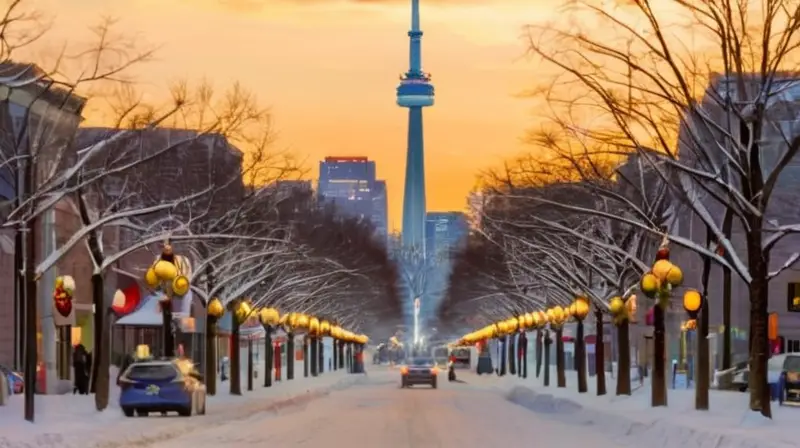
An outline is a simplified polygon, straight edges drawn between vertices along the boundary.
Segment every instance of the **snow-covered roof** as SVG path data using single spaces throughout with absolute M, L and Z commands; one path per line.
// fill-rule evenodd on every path
M 152 294 L 145 297 L 139 307 L 131 313 L 117 320 L 114 325 L 147 326 L 159 326 L 163 325 L 162 315 L 160 310 L 159 303 L 160 294 Z M 192 292 L 191 291 L 182 298 L 178 299 L 173 299 L 172 304 L 173 316 L 177 318 L 182 317 L 189 317 L 191 313 Z

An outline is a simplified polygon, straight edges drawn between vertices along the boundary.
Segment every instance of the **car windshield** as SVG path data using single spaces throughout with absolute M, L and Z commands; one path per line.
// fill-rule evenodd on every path
M 132 380 L 147 381 L 164 381 L 173 379 L 177 376 L 175 367 L 170 363 L 165 363 L 163 364 L 133 364 L 129 369 L 127 376 Z
M 788 372 L 800 372 L 800 356 L 789 356 L 785 359 L 783 369 Z
M 412 360 L 412 365 L 415 366 L 430 366 L 434 364 L 433 359 L 431 358 L 417 358 Z

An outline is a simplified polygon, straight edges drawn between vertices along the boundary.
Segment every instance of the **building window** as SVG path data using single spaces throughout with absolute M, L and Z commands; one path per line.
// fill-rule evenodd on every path
M 786 352 L 789 353 L 800 353 L 800 340 L 787 340 L 786 348 Z
M 800 312 L 800 283 L 788 283 L 787 305 L 788 312 Z

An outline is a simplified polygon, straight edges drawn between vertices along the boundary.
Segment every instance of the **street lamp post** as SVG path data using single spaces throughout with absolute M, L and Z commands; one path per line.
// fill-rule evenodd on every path
M 265 358 L 264 387 L 272 387 L 272 375 L 274 359 L 274 348 L 272 344 L 272 333 L 280 321 L 280 313 L 274 308 L 262 308 L 259 313 L 259 319 L 265 331 Z
M 167 241 L 163 247 L 160 255 L 151 267 L 145 272 L 145 283 L 153 290 L 159 290 L 162 294 L 160 299 L 163 327 L 163 355 L 167 357 L 173 357 L 175 347 L 174 334 L 172 328 L 173 324 L 172 311 L 172 299 L 182 297 L 190 290 L 189 273 L 189 263 L 184 257 L 175 255 L 172 247 Z
M 216 380 L 217 366 L 217 355 L 216 351 L 217 345 L 217 325 L 222 316 L 224 315 L 225 309 L 221 302 L 218 298 L 213 298 L 208 303 L 206 313 L 206 322 L 205 359 L 205 376 L 206 380 L 207 394 L 212 396 L 216 394 L 217 378 Z
M 294 380 L 295 354 L 295 330 L 299 317 L 299 313 L 289 313 L 281 318 L 280 323 L 284 328 L 284 329 L 287 334 L 286 350 L 287 356 L 287 380 Z

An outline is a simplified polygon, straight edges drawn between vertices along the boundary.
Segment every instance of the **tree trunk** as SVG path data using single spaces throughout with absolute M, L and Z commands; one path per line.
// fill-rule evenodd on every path
M 575 350 L 576 360 L 576 367 L 578 371 L 578 389 L 579 393 L 584 393 L 588 391 L 585 348 L 584 331 L 584 322 L 579 320 L 577 323 Z
M 306 334 L 303 338 L 303 367 L 304 377 L 309 377 L 309 339 Z
M 617 329 L 618 361 L 617 381 L 616 390 L 616 395 L 631 395 L 631 380 L 630 373 L 631 365 L 629 331 L 629 322 L 626 320 L 618 325 Z
M 287 336 L 286 348 L 287 358 L 287 380 L 294 380 L 295 354 L 295 337 L 293 333 L 288 333 Z
M 319 341 L 317 337 L 311 337 L 309 340 L 311 353 L 310 354 L 310 360 L 311 376 L 315 377 L 318 375 L 319 365 Z
M 751 305 L 750 322 L 751 340 L 749 370 L 750 410 L 759 411 L 766 417 L 771 418 L 770 390 L 768 386 L 767 361 L 769 357 L 768 324 L 768 286 L 766 282 L 766 270 L 764 267 L 763 272 L 751 272 L 753 278 L 749 289 Z
M 508 336 L 507 341 L 508 346 L 507 347 L 507 354 L 508 362 L 509 374 L 516 375 L 516 352 L 515 348 L 516 346 L 515 341 L 516 337 L 515 333 Z
M 206 319 L 205 350 L 205 379 L 207 394 L 213 397 L 216 393 L 217 379 L 217 355 L 216 351 L 217 323 L 217 318 L 207 314 Z
M 240 331 L 240 324 L 235 314 L 231 316 L 232 325 L 231 338 L 230 371 L 231 373 L 230 384 L 230 395 L 242 395 L 241 384 Z M 235 305 L 232 309 L 236 309 Z
M 544 345 L 543 342 L 543 332 L 541 329 L 537 329 L 535 345 L 536 357 L 536 378 L 539 378 L 540 376 L 542 366 Z
M 564 347 L 563 336 L 563 327 L 559 327 L 559 328 L 555 330 L 556 342 L 556 355 L 557 377 L 557 387 L 562 388 L 566 388 L 565 363 Z
M 163 338 L 162 355 L 165 357 L 170 358 L 174 357 L 175 350 L 175 342 L 172 324 L 172 303 L 171 299 L 159 301 L 162 316 Z
M 94 324 L 99 327 L 99 337 L 95 341 L 94 352 L 92 357 L 93 363 L 92 370 L 93 382 L 95 386 L 95 406 L 98 411 L 103 411 L 109 404 L 110 382 L 109 373 L 110 363 L 109 342 L 108 311 L 104 306 L 104 280 L 102 274 L 96 274 L 91 277 L 92 289 L 92 298 L 95 305 L 95 315 Z
M 723 332 L 722 369 L 724 370 L 732 368 L 732 342 L 731 338 L 732 332 L 732 273 L 730 268 L 722 266 L 723 280 L 722 298 L 723 302 Z M 723 219 L 722 232 L 726 238 L 730 239 L 732 233 L 733 213 L 731 209 L 728 209 Z
M 665 322 L 665 311 L 660 304 L 656 303 L 654 310 L 654 352 L 653 373 L 651 381 L 651 407 L 667 406 L 666 361 L 666 345 Z
M 528 340 L 527 333 L 521 333 L 520 336 L 520 366 L 521 376 L 524 380 L 528 375 Z
M 317 343 L 319 343 L 319 369 L 318 373 L 325 373 L 325 338 L 320 336 L 317 340 Z
M 339 365 L 338 368 L 342 370 L 345 369 L 345 365 L 344 346 L 344 341 L 338 341 L 338 361 Z
M 25 273 L 25 287 L 23 296 L 25 309 L 25 317 L 24 336 L 25 344 L 24 365 L 24 379 L 26 386 L 24 390 L 24 415 L 26 421 L 35 422 L 35 386 L 37 378 L 36 374 L 38 357 L 37 340 L 38 315 L 37 310 L 37 282 L 35 278 L 36 245 L 35 220 L 30 220 L 27 228 L 24 259 Z M 33 165 L 29 161 L 26 165 Z
M 709 344 L 708 340 L 709 326 L 709 308 L 706 304 L 700 313 L 697 331 L 697 345 L 698 357 L 696 365 L 696 408 L 698 410 L 708 410 L 710 406 L 709 400 L 710 374 Z
M 334 339 L 332 339 L 332 369 L 333 371 L 337 371 L 338 367 L 338 352 L 337 341 Z
M 24 263 L 24 256 L 23 231 L 20 224 L 15 230 L 14 261 L 14 292 L 16 325 L 15 332 L 15 347 L 14 368 L 24 370 L 26 352 L 25 348 L 26 344 L 25 327 L 26 329 L 26 305 L 25 294 L 26 278 L 22 274 L 25 268 Z
M 507 336 L 503 336 L 498 340 L 500 347 L 499 346 L 500 365 L 498 374 L 503 377 L 506 373 L 506 352 Z
M 252 338 L 248 335 L 248 341 L 247 345 L 248 349 L 247 370 L 248 377 L 247 382 L 247 391 L 253 391 L 254 369 L 254 364 L 253 345 Z
M 603 314 L 599 307 L 595 310 L 596 333 L 595 354 L 596 386 L 596 391 L 598 396 L 606 395 L 606 385 L 605 364 L 604 353 L 605 349 L 604 342 L 604 335 Z
M 272 339 L 272 334 L 273 330 L 271 326 L 265 326 L 265 358 L 264 387 L 272 387 L 272 380 L 274 357 L 274 349 Z
M 544 361 L 544 372 L 543 385 L 547 388 L 550 384 L 550 371 L 551 361 L 550 363 L 551 356 L 550 349 L 552 345 L 552 340 L 549 335 L 549 331 L 545 330 L 543 338 L 544 338 L 543 343 L 544 355 L 543 353 Z

